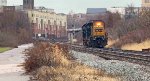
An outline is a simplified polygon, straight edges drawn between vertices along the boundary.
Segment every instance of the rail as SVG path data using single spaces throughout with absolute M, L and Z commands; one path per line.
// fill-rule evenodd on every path
M 93 54 L 106 59 L 112 60 L 116 60 L 125 61 L 138 64 L 143 65 L 150 66 L 150 53 L 147 52 L 137 51 L 121 50 L 120 49 L 106 48 L 101 49 L 97 48 L 88 48 L 81 45 L 73 45 L 71 46 L 72 50 L 80 52 L 88 53 Z

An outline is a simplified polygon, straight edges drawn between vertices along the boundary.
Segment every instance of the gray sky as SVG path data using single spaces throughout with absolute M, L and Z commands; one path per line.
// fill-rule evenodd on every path
M 80 13 L 85 13 L 87 8 L 104 8 L 115 7 L 113 6 L 118 7 L 123 7 L 127 6 L 132 3 L 135 5 L 133 6 L 139 6 L 137 7 L 141 6 L 141 0 L 35 0 L 35 6 L 44 6 L 48 8 L 52 8 L 55 9 L 56 12 L 60 12 L 67 13 L 72 10 L 75 12 Z M 22 5 L 23 0 L 7 0 L 9 6 L 10 5 Z

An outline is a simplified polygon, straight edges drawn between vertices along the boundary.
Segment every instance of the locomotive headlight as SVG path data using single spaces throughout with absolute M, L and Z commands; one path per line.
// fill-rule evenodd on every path
M 95 26 L 99 27 L 103 27 L 104 26 L 103 22 L 95 22 Z
M 101 22 L 97 22 L 96 25 L 98 26 L 102 26 L 102 23 Z

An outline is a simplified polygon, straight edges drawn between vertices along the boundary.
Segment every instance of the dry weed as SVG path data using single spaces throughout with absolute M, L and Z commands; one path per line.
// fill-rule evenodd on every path
M 146 49 L 150 48 L 150 40 L 147 40 L 141 43 L 137 43 L 127 44 L 123 46 L 122 47 L 123 50 L 131 50 L 142 51 L 142 49 Z
M 36 43 L 33 48 L 31 48 L 25 51 L 27 52 L 25 52 L 26 54 L 27 59 L 25 59 L 25 63 L 24 65 L 27 72 L 30 72 L 39 68 L 43 66 L 60 66 L 60 65 L 64 66 L 69 64 L 69 61 L 66 59 L 69 59 L 65 56 L 63 55 L 68 52 L 64 50 L 68 47 L 62 47 L 61 49 L 61 45 L 57 44 L 55 45 L 47 43 L 38 43 L 38 44 Z
M 40 43 L 35 43 L 33 48 L 27 50 L 26 53 L 27 58 L 25 63 L 24 65 L 27 72 L 33 72 L 33 75 L 36 80 L 37 78 L 37 81 L 117 81 L 117 79 L 112 76 L 107 76 L 103 71 L 97 70 L 97 69 L 86 66 L 83 64 L 77 63 L 69 52 L 68 47 L 69 46 L 58 44 Z

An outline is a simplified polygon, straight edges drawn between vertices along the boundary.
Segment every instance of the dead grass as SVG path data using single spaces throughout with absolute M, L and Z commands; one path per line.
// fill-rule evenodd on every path
M 135 43 L 127 44 L 121 47 L 123 50 L 131 50 L 142 51 L 142 49 L 146 49 L 150 48 L 150 40 L 147 40 L 141 43 Z
M 113 77 L 109 77 L 105 75 L 102 71 L 99 71 L 93 68 L 86 66 L 78 64 L 75 66 L 70 68 L 66 67 L 55 67 L 57 68 L 46 66 L 41 67 L 43 68 L 38 69 L 38 70 L 35 76 L 36 76 L 36 78 L 40 81 L 47 81 L 45 80 L 54 81 L 118 81 L 117 79 Z
M 116 79 L 116 77 L 108 75 L 105 74 L 104 71 L 97 70 L 97 69 L 86 66 L 87 65 L 77 63 L 74 58 L 73 58 L 69 52 L 68 47 L 69 46 L 57 44 L 40 43 L 36 43 L 34 47 L 26 51 L 26 55 L 27 57 L 26 61 L 24 65 L 27 73 L 31 72 L 36 80 L 37 78 L 37 81 L 120 81 Z
M 114 40 L 108 40 L 108 45 L 105 47 L 109 48 L 114 47 L 112 46 L 120 40 L 118 39 Z

